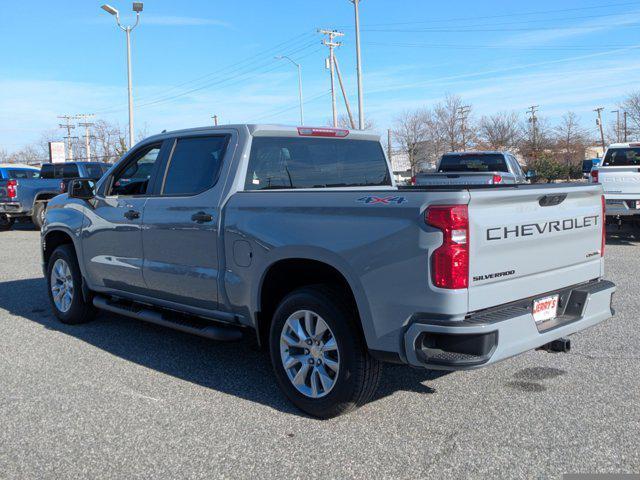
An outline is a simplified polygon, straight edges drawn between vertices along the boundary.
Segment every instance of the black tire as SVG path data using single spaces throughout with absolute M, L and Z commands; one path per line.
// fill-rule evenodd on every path
M 11 229 L 15 221 L 15 219 L 7 217 L 5 214 L 0 214 L 0 231 L 6 231 Z
M 301 410 L 315 417 L 326 419 L 346 413 L 367 403 L 373 396 L 378 385 L 381 372 L 381 363 L 369 354 L 362 334 L 357 324 L 358 320 L 357 312 L 349 304 L 342 293 L 324 286 L 318 285 L 303 288 L 296 290 L 284 298 L 276 310 L 271 325 L 269 339 L 271 359 L 277 381 L 279 385 L 291 402 Z M 310 310 L 322 317 L 331 330 L 338 346 L 340 365 L 333 386 L 326 395 L 319 398 L 312 398 L 301 393 L 292 383 L 287 375 L 280 353 L 280 337 L 287 320 L 291 315 L 300 310 Z
M 85 301 L 82 291 L 82 277 L 74 249 L 72 245 L 65 244 L 58 247 L 52 254 L 47 265 L 47 288 L 50 304 L 53 312 L 62 323 L 69 324 L 81 324 L 91 321 L 95 315 L 95 309 L 92 303 Z M 55 303 L 52 290 L 52 273 L 54 266 L 58 260 L 62 260 L 68 267 L 70 271 L 73 284 L 73 292 L 69 308 L 65 311 L 61 310 Z
M 43 225 L 44 221 L 44 217 L 46 212 L 46 204 L 42 202 L 36 202 L 34 206 L 31 218 L 32 222 L 37 229 L 41 229 Z

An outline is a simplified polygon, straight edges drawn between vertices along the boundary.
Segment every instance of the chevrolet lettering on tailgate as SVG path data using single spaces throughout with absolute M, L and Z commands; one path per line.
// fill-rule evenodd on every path
M 486 231 L 486 239 L 490 241 L 538 235 L 543 235 L 556 232 L 593 227 L 598 227 L 599 223 L 599 219 L 598 215 L 591 215 L 587 216 L 539 223 L 531 223 L 519 225 L 488 228 Z

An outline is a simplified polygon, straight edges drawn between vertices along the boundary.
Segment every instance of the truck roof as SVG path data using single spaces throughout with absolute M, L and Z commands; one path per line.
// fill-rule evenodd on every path
M 199 127 L 170 131 L 166 131 L 149 137 L 149 139 L 160 139 L 168 136 L 181 135 L 186 135 L 194 133 L 214 133 L 221 131 L 232 129 L 247 129 L 252 136 L 300 136 L 299 128 L 329 131 L 337 130 L 349 132 L 346 136 L 339 138 L 344 138 L 360 140 L 380 140 L 380 135 L 371 131 L 354 130 L 321 126 L 293 126 L 273 124 L 229 124 L 225 125 Z
M 15 163 L 0 163 L 0 168 L 23 169 L 35 170 L 39 170 L 39 168 L 31 165 Z
M 640 142 L 627 142 L 625 143 L 613 143 L 608 146 L 608 148 L 629 148 L 640 147 Z
M 481 151 L 467 150 L 465 151 L 448 152 L 443 155 L 449 156 L 453 156 L 476 155 L 482 155 L 501 154 L 503 155 L 509 153 L 505 151 L 491 151 L 487 150 Z

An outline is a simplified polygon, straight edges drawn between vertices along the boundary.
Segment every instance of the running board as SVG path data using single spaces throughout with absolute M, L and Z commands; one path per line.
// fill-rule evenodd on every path
M 168 317 L 169 313 L 139 304 L 135 303 L 119 301 L 115 301 L 96 295 L 93 299 L 93 303 L 96 308 L 119 314 L 162 326 L 214 340 L 223 341 L 236 341 L 241 339 L 242 333 L 239 329 L 231 327 L 226 327 L 214 325 L 209 321 L 196 317 L 192 317 L 175 313 L 173 318 Z

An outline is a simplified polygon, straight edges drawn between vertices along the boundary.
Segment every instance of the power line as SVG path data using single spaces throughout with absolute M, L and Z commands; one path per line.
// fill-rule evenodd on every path
M 435 23 L 440 24 L 444 22 L 455 22 L 467 20 L 477 20 L 503 18 L 510 18 L 522 16 L 539 15 L 554 13 L 562 13 L 574 11 L 594 10 L 597 9 L 623 6 L 638 5 L 637 1 L 632 2 L 612 3 L 591 6 L 563 9 L 545 10 L 524 12 L 485 16 L 463 17 L 444 18 L 420 21 L 402 22 L 394 22 L 366 24 L 366 26 L 384 26 L 403 25 L 422 24 Z M 350 25 L 340 26 L 342 28 L 350 28 Z M 623 14 L 628 12 L 619 12 Z M 601 16 L 607 15 L 603 13 Z

